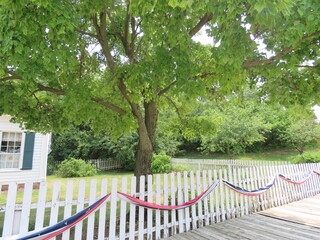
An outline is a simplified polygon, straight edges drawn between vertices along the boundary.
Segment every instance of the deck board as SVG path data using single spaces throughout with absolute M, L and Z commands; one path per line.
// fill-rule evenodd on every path
M 190 232 L 179 234 L 165 239 L 169 240 L 216 240 L 240 239 L 249 240 L 271 240 L 275 239 L 280 240 L 289 240 L 293 239 L 300 240 L 315 240 L 320 239 L 320 194 L 317 196 L 282 206 L 266 210 L 255 214 L 244 216 L 243 217 L 229 220 L 194 230 Z

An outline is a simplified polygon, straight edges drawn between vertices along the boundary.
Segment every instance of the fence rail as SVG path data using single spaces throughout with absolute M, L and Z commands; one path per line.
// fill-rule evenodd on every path
M 215 170 L 227 168 L 240 168 L 258 166 L 274 166 L 287 165 L 291 164 L 290 162 L 286 161 L 267 161 L 245 160 L 241 160 L 219 159 L 191 159 L 173 158 L 172 161 L 173 166 L 180 165 L 182 165 L 191 169 L 196 169 L 200 171 L 203 170 Z
M 119 169 L 123 167 L 123 162 L 118 160 L 110 159 L 91 159 L 87 161 L 89 161 L 96 166 L 97 169 L 104 170 L 108 170 Z
M 310 170 L 320 171 L 320 164 L 300 164 L 298 165 L 264 166 L 245 168 L 236 168 L 202 171 L 143 176 L 140 179 L 140 189 L 136 189 L 136 178 L 132 177 L 129 182 L 125 177 L 120 182 L 117 178 L 111 179 L 111 188 L 106 178 L 101 181 L 101 188 L 97 189 L 97 180 L 86 181 L 81 179 L 77 186 L 74 181 L 68 181 L 65 187 L 59 181 L 49 188 L 48 182 L 41 182 L 39 190 L 33 190 L 33 183 L 25 183 L 22 204 L 17 204 L 17 196 L 22 193 L 17 192 L 17 184 L 11 182 L 7 193 L 1 193 L 0 197 L 6 199 L 6 205 L 0 207 L 0 223 L 3 222 L 2 237 L 5 239 L 14 234 L 25 235 L 30 231 L 54 224 L 85 208 L 88 204 L 92 204 L 99 198 L 111 191 L 110 201 L 105 204 L 94 214 L 89 216 L 85 222 L 78 223 L 74 228 L 62 234 L 62 239 L 144 239 L 159 239 L 225 220 L 245 215 L 305 198 L 320 193 L 320 175 L 313 174 L 304 184 L 294 185 L 279 179 L 271 189 L 262 195 L 254 197 L 240 195 L 221 184 L 216 190 L 198 203 L 190 207 L 181 210 L 165 211 L 147 209 L 129 204 L 118 197 L 117 192 L 123 192 L 147 201 L 164 205 L 174 205 L 181 204 L 195 198 L 207 189 L 214 181 L 223 179 L 231 182 L 240 187 L 251 190 L 264 187 L 278 172 L 292 179 L 301 179 Z M 51 196 L 47 197 L 48 190 L 52 190 Z M 61 194 L 64 187 L 66 194 Z
M 106 170 L 121 169 L 122 168 L 124 163 L 120 160 L 116 160 L 108 158 L 109 159 L 90 159 L 86 161 L 93 163 L 92 164 L 98 169 L 102 170 Z M 60 165 L 62 161 L 55 161 L 55 163 L 54 163 L 56 168 Z

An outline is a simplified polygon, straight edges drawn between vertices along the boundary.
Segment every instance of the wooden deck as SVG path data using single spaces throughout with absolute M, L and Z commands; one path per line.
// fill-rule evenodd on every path
M 278 240 L 303 240 L 320 240 L 320 195 L 317 196 L 264 211 L 255 214 L 249 215 L 239 218 L 228 220 L 224 222 L 215 224 L 191 231 L 187 233 L 182 233 L 166 239 L 168 240 L 207 240 L 244 239 L 262 240 L 266 239 L 271 240 L 277 239 Z

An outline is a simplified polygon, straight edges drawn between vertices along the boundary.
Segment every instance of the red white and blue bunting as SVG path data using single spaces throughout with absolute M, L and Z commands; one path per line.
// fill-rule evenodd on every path
M 121 199 L 137 206 L 151 209 L 162 210 L 178 210 L 186 208 L 192 206 L 206 197 L 213 191 L 221 184 L 225 185 L 231 189 L 241 194 L 249 196 L 256 196 L 260 195 L 264 193 L 274 185 L 278 177 L 290 183 L 297 184 L 301 184 L 305 182 L 310 178 L 313 172 L 314 173 L 320 176 L 320 172 L 314 170 L 307 173 L 301 180 L 297 181 L 288 178 L 281 174 L 277 174 L 266 186 L 255 190 L 247 190 L 240 187 L 234 185 L 226 180 L 216 181 L 205 191 L 197 197 L 189 201 L 179 205 L 170 206 L 160 205 L 148 202 L 142 200 L 124 193 L 118 192 L 117 194 Z M 52 226 L 47 227 L 42 230 L 35 232 L 35 231 L 28 235 L 23 237 L 18 238 L 17 240 L 47 240 L 61 234 L 89 216 L 91 214 L 98 210 L 104 203 L 110 199 L 111 194 L 107 194 L 85 209 L 66 219 Z

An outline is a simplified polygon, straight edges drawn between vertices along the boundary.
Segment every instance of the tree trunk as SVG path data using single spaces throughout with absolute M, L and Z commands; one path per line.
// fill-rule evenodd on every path
M 156 106 L 156 102 L 152 101 L 144 104 L 144 111 L 145 109 L 144 119 L 138 120 L 138 127 L 137 131 L 138 131 L 139 140 L 138 147 L 136 155 L 136 164 L 134 173 L 137 178 L 137 187 L 139 187 L 139 182 L 140 176 L 145 175 L 151 174 L 151 166 L 152 156 L 154 148 L 155 134 L 157 125 L 158 115 L 158 111 Z

